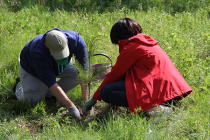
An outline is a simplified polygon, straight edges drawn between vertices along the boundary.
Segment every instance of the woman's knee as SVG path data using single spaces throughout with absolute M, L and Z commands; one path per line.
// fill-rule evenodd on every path
M 100 92 L 100 96 L 102 99 L 102 100 L 106 101 L 108 97 L 110 92 L 111 92 L 108 87 L 109 86 L 105 85 L 101 88 Z

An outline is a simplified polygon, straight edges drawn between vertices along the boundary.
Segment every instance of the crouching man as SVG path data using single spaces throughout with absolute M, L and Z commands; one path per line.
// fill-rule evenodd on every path
M 44 34 L 39 35 L 30 41 L 22 50 L 20 54 L 20 69 L 19 67 L 20 80 L 21 81 L 17 80 L 14 90 L 18 100 L 23 100 L 31 104 L 35 104 L 40 101 L 47 97 L 51 97 L 55 96 L 69 111 L 69 113 L 73 118 L 80 119 L 81 117 L 79 111 L 73 102 L 67 97 L 66 92 L 67 92 L 77 86 L 80 82 L 77 73 L 76 69 L 71 65 L 70 60 L 74 54 L 75 57 L 83 67 L 84 69 L 88 69 L 88 56 L 85 42 L 79 33 L 69 30 L 61 30 L 56 28 L 48 31 Z M 56 78 L 60 78 L 57 82 Z

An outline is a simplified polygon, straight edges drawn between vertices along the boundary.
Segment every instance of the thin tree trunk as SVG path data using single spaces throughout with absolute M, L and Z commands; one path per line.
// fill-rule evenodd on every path
M 81 83 L 81 87 L 82 97 L 85 101 L 88 101 L 90 98 L 90 83 Z

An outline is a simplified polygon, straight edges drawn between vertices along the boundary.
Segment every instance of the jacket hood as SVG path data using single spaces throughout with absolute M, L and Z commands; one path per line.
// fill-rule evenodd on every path
M 145 34 L 139 33 L 141 34 L 137 34 L 137 35 L 130 38 L 129 39 L 121 40 L 118 41 L 119 49 L 119 51 L 127 45 L 128 43 L 133 42 L 139 43 L 139 44 L 147 46 L 151 46 L 158 45 L 159 42 L 154 39 L 151 37 Z

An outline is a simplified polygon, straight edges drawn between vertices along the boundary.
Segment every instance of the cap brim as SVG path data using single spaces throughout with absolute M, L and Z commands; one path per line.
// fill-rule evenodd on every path
M 51 51 L 51 54 L 55 60 L 59 60 L 65 58 L 69 56 L 69 50 L 68 46 L 69 45 L 65 46 L 63 50 L 59 52 L 55 52 Z

